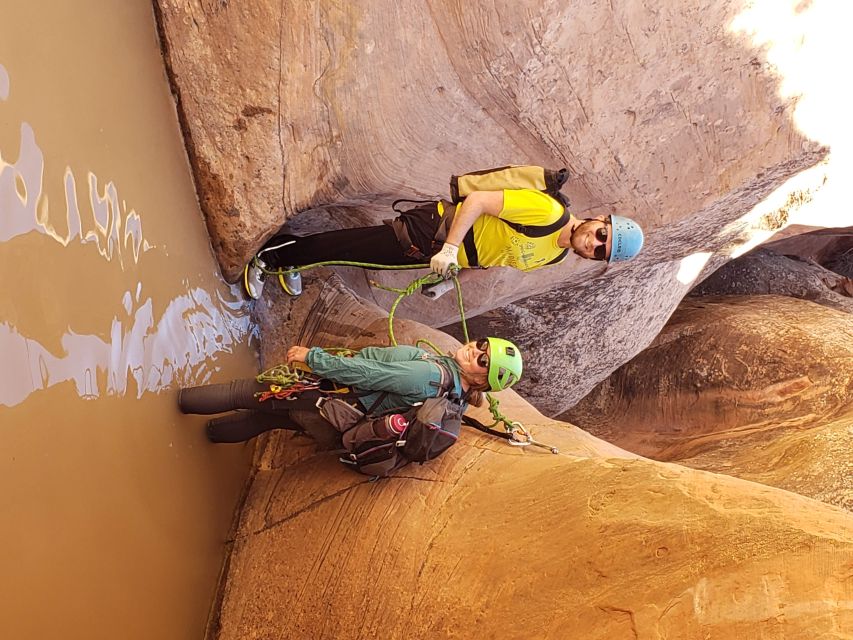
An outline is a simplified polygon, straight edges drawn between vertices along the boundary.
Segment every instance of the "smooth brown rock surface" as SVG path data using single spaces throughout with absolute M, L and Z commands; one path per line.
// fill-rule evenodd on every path
M 733 433 L 714 442 L 712 447 L 705 448 L 690 456 L 679 459 L 678 463 L 693 468 L 731 475 L 792 491 L 853 512 L 853 459 L 850 454 L 853 449 L 853 410 L 837 417 L 816 421 L 804 429 L 783 424 L 771 431 Z
M 853 315 L 803 300 L 770 295 L 687 298 L 652 345 L 595 388 L 596 389 L 562 417 L 617 445 L 655 459 L 673 461 L 753 479 L 832 502 L 840 506 L 853 507 L 853 468 L 849 459 L 853 438 Z
M 673 1 L 653 6 L 641 1 L 561 4 L 522 0 L 481 3 L 458 0 L 359 0 L 343 5 L 326 1 L 230 3 L 195 0 L 157 0 L 158 15 L 203 206 L 224 275 L 232 282 L 264 239 L 299 211 L 331 205 L 370 205 L 375 223 L 390 214 L 384 206 L 396 197 L 446 194 L 449 174 L 505 164 L 529 162 L 568 166 L 575 177 L 566 188 L 577 213 L 627 213 L 651 228 L 692 215 L 772 166 L 800 157 L 811 146 L 793 125 L 794 96 L 781 97 L 777 72 L 763 48 L 732 28 L 732 21 L 747 10 L 748 2 L 715 0 L 696 7 Z
M 849 262 L 853 262 L 853 227 L 822 229 L 816 231 L 796 225 L 792 225 L 782 232 L 775 236 L 772 242 L 767 243 L 767 248 L 779 254 L 786 255 L 795 255 L 805 259 L 812 260 L 847 277 L 853 277 L 853 267 L 848 266 L 846 270 L 838 270 L 833 268 L 834 263 L 841 262 L 847 256 Z
M 278 434 L 268 437 L 258 456 L 258 467 L 235 538 L 215 634 L 220 640 L 259 637 L 372 638 L 498 637 L 503 638 L 646 638 L 773 639 L 844 638 L 853 621 L 853 515 L 809 499 L 754 483 L 637 458 L 565 424 L 546 419 L 509 391 L 501 394 L 502 410 L 533 428 L 538 439 L 560 446 L 559 456 L 537 449 L 516 449 L 488 436 L 466 431 L 460 443 L 432 464 L 405 467 L 395 478 L 372 483 L 344 468 L 330 454 L 316 454 L 306 439 Z M 280 361 L 290 342 L 346 344 L 384 343 L 385 322 L 380 312 L 360 302 L 333 280 L 325 284 L 317 280 L 295 304 L 272 295 L 257 307 L 268 339 L 263 353 L 266 365 Z M 428 336 L 449 347 L 452 341 L 423 326 L 401 321 L 394 328 L 402 342 Z

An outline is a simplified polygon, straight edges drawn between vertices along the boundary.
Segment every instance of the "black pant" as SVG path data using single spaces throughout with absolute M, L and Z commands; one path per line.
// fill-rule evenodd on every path
M 346 229 L 323 232 L 306 236 L 296 236 L 282 233 L 275 236 L 266 243 L 258 253 L 259 257 L 271 268 L 287 268 L 328 261 L 349 261 L 388 265 L 402 265 L 419 264 L 424 262 L 408 255 L 404 252 L 392 228 L 386 224 L 378 226 Z M 277 247 L 290 241 L 296 242 L 282 247 Z
M 255 393 L 269 390 L 268 386 L 251 379 L 233 381 L 229 383 L 186 388 L 179 392 L 178 402 L 181 412 L 207 415 L 230 412 L 224 416 L 209 420 L 207 427 L 207 436 L 212 442 L 223 443 L 243 442 L 267 431 L 280 428 L 304 432 L 316 440 L 321 449 L 336 449 L 342 446 L 340 433 L 320 415 L 315 403 L 319 396 L 316 392 L 304 392 L 295 400 L 282 400 L 271 398 L 262 402 L 255 397 Z

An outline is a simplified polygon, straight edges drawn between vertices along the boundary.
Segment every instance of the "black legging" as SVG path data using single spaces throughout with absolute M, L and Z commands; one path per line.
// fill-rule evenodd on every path
M 386 265 L 401 265 L 418 264 L 423 262 L 405 254 L 398 241 L 393 229 L 387 225 L 345 229 L 323 232 L 306 236 L 298 236 L 282 233 L 271 238 L 257 254 L 270 268 L 285 268 L 333 260 L 363 262 Z M 273 248 L 293 240 L 296 243 L 277 248 Z
M 318 442 L 321 449 L 332 449 L 341 448 L 341 437 L 339 432 L 321 416 L 315 405 L 320 393 L 308 391 L 293 400 L 282 400 L 271 398 L 262 402 L 255 397 L 255 393 L 269 390 L 268 386 L 251 379 L 234 381 L 227 383 L 185 388 L 179 392 L 178 402 L 181 412 L 208 415 L 230 411 L 227 415 L 210 420 L 207 425 L 207 436 L 212 442 L 221 443 L 243 442 L 269 430 L 283 428 L 307 433 Z

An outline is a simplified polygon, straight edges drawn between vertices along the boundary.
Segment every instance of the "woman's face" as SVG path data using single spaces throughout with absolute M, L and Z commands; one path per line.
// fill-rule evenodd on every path
M 469 378 L 485 380 L 488 372 L 489 356 L 490 358 L 488 341 L 484 339 L 469 342 L 461 346 L 454 355 L 455 360 L 464 374 Z

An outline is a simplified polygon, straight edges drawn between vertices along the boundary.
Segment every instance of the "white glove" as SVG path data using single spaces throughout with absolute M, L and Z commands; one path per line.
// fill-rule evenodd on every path
M 436 273 L 446 277 L 451 265 L 458 264 L 458 247 L 454 245 L 445 242 L 441 250 L 432 257 L 430 263 L 431 270 Z
M 450 280 L 445 280 L 433 285 L 422 287 L 421 292 L 423 295 L 431 299 L 436 299 L 440 297 L 450 290 L 454 289 L 454 283 Z

